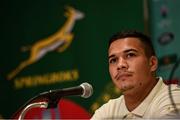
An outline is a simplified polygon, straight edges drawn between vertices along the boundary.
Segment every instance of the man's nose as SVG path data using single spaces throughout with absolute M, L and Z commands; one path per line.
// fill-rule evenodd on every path
M 127 61 L 123 58 L 119 58 L 117 68 L 117 70 L 125 69 L 129 68 L 128 67 Z

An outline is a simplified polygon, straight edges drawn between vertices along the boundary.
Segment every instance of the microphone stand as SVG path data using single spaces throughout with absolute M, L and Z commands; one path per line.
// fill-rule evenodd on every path
M 38 107 L 43 108 L 47 108 L 48 107 L 48 103 L 46 102 L 38 102 L 36 103 L 32 103 L 27 106 L 24 108 L 19 116 L 18 120 L 20 120 L 24 119 L 24 117 L 27 111 L 32 108 Z
M 51 93 L 51 91 L 47 92 L 41 93 L 40 94 L 32 98 L 25 103 L 13 116 L 13 117 L 17 116 L 20 111 L 20 114 L 18 118 L 18 120 L 20 120 L 24 119 L 25 115 L 27 112 L 29 110 L 33 108 L 39 107 L 42 108 L 47 108 L 45 109 L 52 108 L 56 108 L 59 101 L 61 97 L 56 95 L 57 94 L 48 94 L 49 92 Z M 42 100 L 41 101 L 40 103 L 38 100 Z M 43 99 L 44 102 L 42 102 Z

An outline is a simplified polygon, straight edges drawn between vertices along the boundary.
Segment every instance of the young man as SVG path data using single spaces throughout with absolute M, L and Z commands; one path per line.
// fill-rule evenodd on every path
M 115 34 L 111 39 L 110 38 L 108 51 L 109 67 L 109 71 L 113 82 L 121 91 L 123 95 L 116 99 L 112 99 L 97 110 L 91 119 L 115 119 L 148 118 L 176 118 L 180 117 L 179 113 L 180 105 L 180 88 L 176 85 L 171 85 L 171 91 L 169 95 L 168 86 L 164 84 L 161 77 L 156 77 L 156 72 L 158 65 L 158 60 L 155 54 L 155 52 L 149 37 L 139 32 L 135 31 L 126 31 Z M 172 98 L 171 100 L 170 94 Z

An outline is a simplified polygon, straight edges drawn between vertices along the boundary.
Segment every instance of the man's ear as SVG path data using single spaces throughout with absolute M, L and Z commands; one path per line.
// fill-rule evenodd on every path
M 157 70 L 158 66 L 158 60 L 156 56 L 151 56 L 150 59 L 149 63 L 150 61 L 149 65 L 150 64 L 151 71 L 153 72 Z

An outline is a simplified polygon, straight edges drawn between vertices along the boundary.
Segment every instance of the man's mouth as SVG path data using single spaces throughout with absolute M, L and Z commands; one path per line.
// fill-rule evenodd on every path
M 132 76 L 132 72 L 118 72 L 115 77 L 116 80 L 123 80 L 127 78 Z

